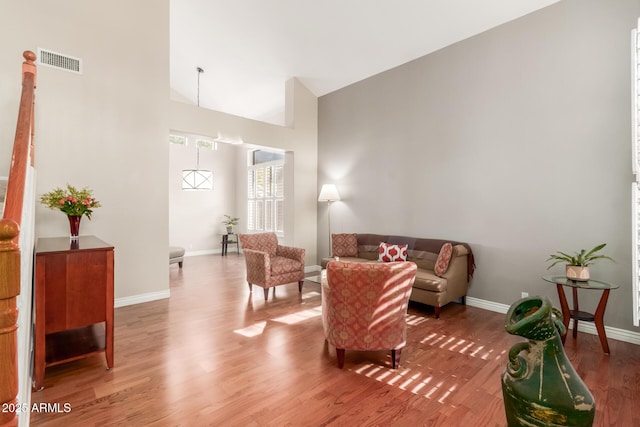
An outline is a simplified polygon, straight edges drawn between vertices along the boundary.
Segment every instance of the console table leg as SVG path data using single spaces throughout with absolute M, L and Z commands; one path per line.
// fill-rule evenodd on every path
M 108 369 L 113 368 L 114 364 L 114 251 L 106 251 L 106 262 L 107 306 L 105 324 L 105 352 Z
M 43 389 L 43 383 L 45 371 L 46 359 L 46 339 L 45 326 L 44 322 L 40 321 L 35 323 L 33 332 L 34 336 L 34 360 L 32 386 L 34 391 L 39 391 Z M 37 257 L 35 261 L 37 273 L 35 277 L 35 296 L 34 310 L 36 319 L 45 319 L 45 290 L 44 273 L 46 265 L 43 259 Z
M 576 287 L 572 288 L 574 312 L 576 317 L 574 317 L 573 330 L 572 334 L 573 338 L 577 338 L 578 326 L 579 305 L 578 298 L 578 291 Z
M 609 288 L 603 291 L 601 298 L 594 315 L 594 321 L 603 350 L 605 354 L 610 354 L 609 348 L 603 321 L 604 314 L 606 307 L 608 299 L 609 293 Z
M 561 338 L 563 345 L 565 342 L 567 333 L 570 320 L 570 312 L 567 300 L 564 292 L 563 285 L 559 284 L 556 284 L 561 307 L 562 314 L 563 318 L 563 324 L 565 327 L 565 334 L 562 335 Z

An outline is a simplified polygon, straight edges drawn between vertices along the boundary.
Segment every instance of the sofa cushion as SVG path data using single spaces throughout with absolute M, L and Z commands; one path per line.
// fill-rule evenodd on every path
M 377 247 L 375 251 L 362 251 L 359 249 L 358 253 L 358 257 L 364 259 L 371 261 L 377 261 L 378 259 L 378 250 Z
M 409 251 L 408 261 L 411 261 L 417 264 L 418 268 L 425 269 L 433 271 L 435 266 L 436 259 L 438 254 L 436 253 L 424 252 L 416 253 L 416 251 Z
M 439 276 L 435 275 L 433 271 L 418 269 L 416 275 L 416 279 L 414 283 L 414 287 L 420 289 L 433 292 L 445 292 L 447 288 L 447 279 Z
M 357 234 L 353 233 L 343 233 L 341 234 L 332 234 L 332 255 L 335 257 L 358 257 L 358 249 Z
M 380 242 L 379 247 L 378 254 L 378 261 L 386 262 L 405 261 L 407 260 L 407 251 L 408 245 L 396 245 L 383 242 Z
M 443 244 L 438 256 L 435 264 L 434 271 L 437 276 L 441 276 L 446 273 L 452 256 L 453 251 L 453 247 L 451 243 L 447 242 L 448 243 Z
M 299 271 L 302 267 L 301 262 L 293 259 L 279 256 L 273 256 L 270 258 L 271 266 L 271 271 L 272 275 L 276 275 L 293 272 Z
M 378 251 L 380 242 L 387 241 L 388 236 L 384 235 L 372 234 L 357 234 L 358 248 L 358 258 L 364 258 L 370 260 L 378 260 Z

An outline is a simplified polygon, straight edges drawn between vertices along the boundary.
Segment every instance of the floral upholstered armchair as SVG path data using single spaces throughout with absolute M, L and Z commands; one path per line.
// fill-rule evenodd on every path
M 298 289 L 301 293 L 304 280 L 304 265 L 305 249 L 278 245 L 276 233 L 258 233 L 254 234 L 240 234 L 239 237 L 246 263 L 247 281 L 251 292 L 253 284 L 264 288 L 265 302 L 268 298 L 269 288 L 298 281 Z
M 395 370 L 399 365 L 401 352 L 406 343 L 406 316 L 409 298 L 415 278 L 417 266 L 412 262 L 366 263 L 331 261 L 322 276 L 322 314 L 325 337 L 330 344 L 335 346 L 339 369 L 344 366 L 345 349 L 356 350 L 392 350 L 392 366 Z

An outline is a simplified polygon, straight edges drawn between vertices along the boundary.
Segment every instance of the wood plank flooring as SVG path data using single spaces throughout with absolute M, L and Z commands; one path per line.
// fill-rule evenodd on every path
M 306 280 L 301 297 L 295 284 L 277 288 L 276 298 L 265 302 L 260 287 L 250 294 L 246 283 L 243 258 L 234 254 L 224 257 L 212 255 L 185 258 L 184 269 L 171 265 L 171 299 L 115 309 L 115 368 L 107 372 L 103 355 L 47 368 L 43 390 L 32 394 L 33 403 L 60 404 L 60 412 L 32 412 L 32 426 L 57 426 L 122 425 L 183 426 L 506 426 L 500 380 L 509 347 L 522 339 L 505 333 L 505 315 L 456 304 L 445 306 L 438 321 L 429 306 L 409 306 L 408 344 L 402 354 L 400 369 L 392 370 L 389 352 L 346 352 L 345 369 L 338 369 L 334 349 L 326 344 L 322 330 L 320 285 Z M 596 426 L 640 426 L 640 413 L 636 406 L 640 400 L 640 346 L 610 340 L 611 356 L 603 354 L 597 336 L 579 333 L 577 341 L 568 336 L 566 351 L 579 374 L 591 390 L 597 402 Z M 69 403 L 70 412 L 63 412 L 64 404 Z

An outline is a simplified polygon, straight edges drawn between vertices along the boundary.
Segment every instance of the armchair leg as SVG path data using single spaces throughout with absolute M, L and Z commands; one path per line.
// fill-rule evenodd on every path
M 342 369 L 344 365 L 345 353 L 345 349 L 342 349 L 336 348 L 336 353 L 338 362 L 338 366 L 341 370 Z
M 264 298 L 266 302 L 268 299 L 269 288 L 265 288 L 263 289 L 264 293 Z
M 399 368 L 400 361 L 402 350 L 403 349 L 393 349 L 391 350 L 392 356 L 392 368 L 395 369 Z
M 437 306 L 435 306 L 434 309 L 434 314 L 436 319 L 439 319 L 440 315 L 440 311 L 441 307 Z
M 247 282 L 249 287 L 250 293 L 252 293 L 252 284 L 249 282 Z
M 303 286 L 304 280 L 298 282 L 299 292 L 300 293 L 302 292 L 302 288 Z

